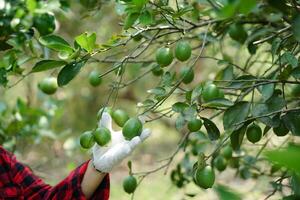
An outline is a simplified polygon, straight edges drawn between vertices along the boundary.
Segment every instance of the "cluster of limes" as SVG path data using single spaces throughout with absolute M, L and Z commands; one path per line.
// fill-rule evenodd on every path
M 156 61 L 158 64 L 158 66 L 154 67 L 152 71 L 154 75 L 158 76 L 162 75 L 163 71 L 162 68 L 167 66 L 171 64 L 172 63 L 174 58 L 174 54 L 177 59 L 182 62 L 186 61 L 190 58 L 192 53 L 192 49 L 190 45 L 187 41 L 183 40 L 177 42 L 175 48 L 174 53 L 173 53 L 172 49 L 168 47 L 164 47 L 160 48 L 156 51 Z M 183 83 L 187 84 L 191 82 L 194 78 L 194 73 L 191 67 L 182 67 L 180 71 L 180 79 L 181 77 Z
M 114 111 L 110 108 L 105 108 L 105 110 L 101 109 L 99 110 L 98 115 L 98 119 L 104 111 L 109 113 L 112 117 L 115 123 L 120 127 L 122 127 L 122 133 L 124 137 L 126 140 L 130 140 L 136 136 L 139 136 L 141 133 L 143 128 L 143 124 L 142 123 L 137 117 L 129 118 L 128 114 L 123 110 L 122 109 L 118 109 Z M 99 127 L 91 131 L 87 131 L 83 133 L 80 137 L 80 144 L 83 148 L 88 149 L 90 148 L 96 143 L 101 146 L 106 146 L 111 140 L 111 134 L 110 130 L 105 127 Z

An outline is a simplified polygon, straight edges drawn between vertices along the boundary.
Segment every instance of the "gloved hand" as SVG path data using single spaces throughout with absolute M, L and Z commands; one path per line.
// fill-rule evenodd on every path
M 114 131 L 112 128 L 112 118 L 108 112 L 103 112 L 101 119 L 99 120 L 98 127 L 105 127 L 109 129 L 111 133 L 111 143 L 107 146 L 102 147 L 97 144 L 94 145 L 92 150 L 93 162 L 95 168 L 100 171 L 106 173 L 111 171 L 113 167 L 119 164 L 123 160 L 130 155 L 135 148 L 142 142 L 149 137 L 151 133 L 150 129 L 144 129 L 140 136 L 135 137 L 130 140 L 125 140 L 122 133 L 122 130 L 118 131 Z

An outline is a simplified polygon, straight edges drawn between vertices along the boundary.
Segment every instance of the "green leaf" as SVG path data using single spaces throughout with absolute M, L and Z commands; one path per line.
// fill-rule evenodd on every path
M 237 129 L 236 124 L 240 123 L 246 119 L 249 113 L 250 105 L 250 103 L 249 102 L 241 101 L 230 107 L 225 111 L 223 118 L 223 125 L 225 130 L 232 129 Z
M 96 45 L 96 35 L 97 34 L 93 33 L 89 35 L 86 32 L 82 34 L 76 37 L 75 36 L 75 40 L 80 47 L 84 49 L 88 52 L 92 52 L 95 49 Z
M 300 173 L 300 162 L 298 162 L 300 153 L 300 146 L 298 145 L 290 144 L 290 145 L 286 147 L 281 149 L 277 149 L 268 151 L 265 152 L 265 156 L 266 156 L 268 160 L 286 168 L 295 172 Z
M 36 0 L 26 0 L 26 6 L 28 10 L 29 10 L 32 14 L 37 6 L 37 4 Z
M 44 60 L 37 62 L 34 67 L 33 66 L 32 72 L 39 72 L 55 68 L 59 67 L 66 64 L 66 62 L 65 61 L 51 60 Z
M 243 140 L 247 127 L 248 123 L 249 124 L 248 122 L 246 123 L 241 127 L 239 129 L 235 130 L 231 133 L 230 134 L 230 139 L 231 145 L 234 150 L 239 150 L 242 144 Z
M 291 74 L 294 78 L 299 79 L 300 79 L 300 67 L 298 67 L 294 69 L 293 70 Z
M 240 1 L 239 5 L 239 9 L 240 13 L 245 14 L 247 14 L 253 10 L 253 7 L 254 9 L 257 3 L 257 0 L 238 0 Z
M 146 26 L 152 24 L 153 22 L 153 18 L 152 13 L 148 10 L 146 10 L 142 12 L 139 18 L 140 23 Z
M 142 8 L 145 4 L 146 6 L 146 3 L 150 0 L 132 0 L 132 3 L 138 7 L 138 8 Z
M 184 109 L 182 112 L 182 114 L 185 119 L 185 120 L 189 121 L 195 118 L 197 114 L 197 110 L 196 106 L 189 106 L 185 108 Z
M 183 116 L 181 115 L 179 115 L 175 122 L 175 128 L 179 131 L 182 129 L 186 122 Z
M 274 93 L 275 85 L 274 83 L 269 83 L 271 84 L 266 84 L 259 87 L 258 88 L 258 89 L 262 96 L 264 101 L 265 101 L 272 97 L 273 93 Z
M 296 18 L 293 20 L 292 27 L 293 34 L 297 41 L 300 42 L 300 15 L 298 14 Z
M 128 30 L 135 22 L 138 18 L 140 14 L 138 13 L 129 13 L 126 18 L 124 24 L 124 30 Z
M 217 193 L 219 197 L 219 200 L 242 200 L 241 195 L 234 191 L 230 188 L 224 185 L 219 184 L 215 186 L 214 189 Z
M 60 51 L 66 52 L 70 54 L 73 52 L 73 48 L 62 38 L 58 36 L 54 35 L 48 35 L 39 38 L 39 42 L 43 45 L 49 48 L 50 49 L 60 52 L 62 52 Z
M 234 105 L 235 104 L 231 101 L 225 98 L 217 98 L 219 99 L 215 99 L 203 104 L 202 105 L 202 106 L 207 107 L 229 107 Z
M 176 102 L 176 103 L 172 105 L 172 109 L 174 112 L 178 112 L 179 113 L 184 111 L 184 109 L 188 107 L 188 104 L 181 102 Z
M 277 118 L 273 118 L 275 114 L 266 117 L 262 117 L 260 116 L 266 115 L 273 112 L 280 111 L 285 105 L 286 104 L 285 101 L 282 97 L 278 97 L 273 95 L 273 97 L 272 97 L 265 102 L 263 103 L 257 102 L 259 103 L 254 103 L 253 110 L 252 108 L 252 113 L 253 117 L 258 117 L 258 120 L 267 125 L 273 127 L 278 125 L 278 120 Z
M 192 93 L 191 97 L 192 101 L 194 101 L 198 99 L 202 92 L 203 88 L 203 84 L 201 84 L 197 85 L 192 91 Z
M 289 130 L 291 131 L 293 135 L 300 136 L 300 111 L 292 111 L 294 112 L 289 112 L 285 114 L 282 118 L 284 122 L 284 123 Z
M 4 86 L 5 87 L 6 86 L 8 82 L 6 69 L 4 68 L 0 68 L 0 85 Z
M 287 63 L 289 64 L 294 68 L 296 68 L 298 65 L 298 61 L 296 57 L 290 52 L 285 52 L 282 56 L 282 61 L 283 63 Z
M 234 77 L 233 71 L 233 67 L 232 65 L 228 65 L 227 67 L 222 70 L 218 72 L 215 78 L 215 80 L 232 80 Z
M 274 59 L 278 52 L 280 45 L 282 41 L 280 38 L 275 38 L 272 43 L 271 49 L 272 57 L 272 61 L 274 61 Z
M 86 61 L 87 60 L 83 60 L 83 61 L 68 63 L 70 64 L 65 65 L 63 69 L 59 72 L 57 80 L 58 84 L 58 86 L 62 87 L 63 86 L 69 83 L 79 72 L 81 68 L 85 65 Z
M 207 131 L 207 132 L 209 139 L 213 141 L 219 139 L 220 135 L 220 132 L 218 128 L 213 121 L 210 120 L 206 118 L 202 117 L 201 119 L 204 121 L 204 125 Z

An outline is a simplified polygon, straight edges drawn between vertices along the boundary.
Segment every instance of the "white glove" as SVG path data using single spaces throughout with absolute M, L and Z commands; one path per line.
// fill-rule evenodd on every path
M 139 137 L 137 136 L 130 140 L 126 140 L 123 136 L 122 131 L 114 131 L 112 128 L 112 119 L 109 113 L 103 111 L 102 118 L 99 120 L 98 127 L 105 127 L 109 129 L 111 133 L 111 143 L 107 146 L 102 147 L 97 144 L 94 145 L 92 150 L 93 162 L 95 168 L 100 171 L 106 173 L 111 171 L 113 167 L 117 165 L 124 159 L 129 156 L 136 147 L 139 144 L 149 137 L 151 133 L 150 129 L 144 129 Z

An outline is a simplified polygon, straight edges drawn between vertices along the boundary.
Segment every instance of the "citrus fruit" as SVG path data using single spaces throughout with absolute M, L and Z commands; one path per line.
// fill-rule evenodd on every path
M 278 127 L 274 127 L 273 130 L 273 131 L 276 135 L 280 137 L 280 136 L 284 136 L 288 134 L 289 130 L 282 121 L 281 121 Z
M 110 142 L 111 140 L 111 135 L 110 130 L 104 127 L 100 127 L 98 128 L 92 133 L 94 137 L 94 139 L 99 146 L 104 146 Z
M 164 72 L 162 68 L 158 65 L 152 68 L 152 74 L 156 76 L 161 76 Z
M 194 132 L 198 131 L 201 127 L 202 125 L 202 121 L 199 119 L 195 118 L 191 120 L 190 120 L 187 125 L 190 132 Z
M 156 52 L 156 59 L 157 63 L 161 65 L 162 67 L 167 66 L 171 64 L 173 60 L 173 54 L 170 48 L 162 47 L 163 48 L 159 48 Z
M 231 147 L 228 145 L 221 150 L 221 154 L 227 159 L 230 159 L 232 156 L 233 151 Z
M 102 78 L 100 77 L 100 73 L 97 71 L 92 71 L 89 75 L 89 83 L 93 86 L 95 87 L 101 84 L 102 82 Z
M 221 155 L 217 156 L 214 160 L 214 165 L 219 172 L 220 170 L 220 172 L 225 170 L 227 166 L 227 160 L 222 156 Z
M 137 186 L 137 181 L 135 177 L 131 175 L 127 176 L 123 181 L 123 188 L 126 193 L 130 193 L 129 194 L 134 192 Z
M 40 35 L 47 35 L 51 33 L 55 30 L 56 25 L 55 24 L 55 19 L 54 15 L 48 13 L 44 13 L 42 14 L 38 14 L 34 16 L 33 21 L 33 26 L 39 31 Z
M 214 84 L 209 84 L 205 86 L 202 92 L 202 97 L 205 102 L 207 102 L 220 97 L 220 93 L 221 93 L 217 86 Z
M 180 41 L 176 44 L 175 51 L 175 56 L 178 60 L 183 61 L 184 61 L 188 60 L 191 56 L 192 51 L 191 47 L 187 41 Z
M 207 189 L 212 187 L 214 183 L 215 179 L 215 174 L 211 166 L 207 165 L 203 168 L 197 168 L 194 174 L 194 179 L 196 184 L 202 188 Z
M 50 95 L 55 93 L 58 87 L 57 83 L 57 79 L 53 77 L 46 77 L 48 78 L 44 78 L 38 85 L 39 89 L 44 93 Z
M 87 149 L 91 148 L 94 144 L 95 143 L 93 133 L 92 135 L 92 131 L 87 131 L 83 133 L 80 137 L 80 143 L 81 147 Z
M 184 78 L 182 80 L 183 83 L 187 84 L 192 82 L 194 78 L 194 71 L 188 67 L 185 67 L 181 69 L 180 72 L 180 78 Z
M 240 177 L 243 179 L 249 179 L 252 175 L 252 174 L 249 169 L 248 167 L 243 167 L 240 171 Z
M 294 85 L 292 88 L 291 95 L 295 97 L 299 97 L 300 95 L 300 84 L 296 84 L 298 85 Z
M 261 128 L 257 125 L 255 124 L 253 124 L 249 126 L 248 127 L 246 132 L 247 138 L 251 143 L 255 143 L 259 141 L 260 140 L 262 136 L 262 132 Z
M 123 127 L 125 123 L 129 118 L 128 114 L 123 110 L 119 109 L 115 110 L 112 114 L 112 117 L 118 126 Z
M 113 112 L 113 111 L 111 107 L 106 107 L 99 109 L 99 111 L 97 113 L 97 119 L 99 120 L 100 119 L 100 115 L 101 115 L 103 108 L 105 113 L 106 112 L 110 114 L 111 116 Z
M 247 33 L 241 24 L 232 24 L 229 29 L 229 36 L 234 40 L 239 42 L 240 43 L 244 43 L 247 38 Z
M 136 136 L 139 136 L 141 134 L 143 127 L 142 122 L 137 118 L 130 118 L 124 125 L 122 130 L 123 136 L 124 136 L 126 140 L 130 140 Z

